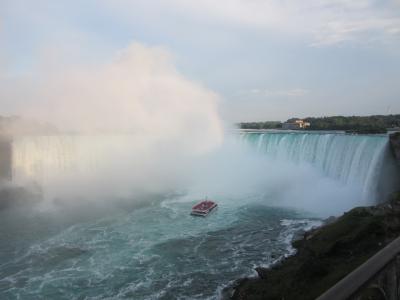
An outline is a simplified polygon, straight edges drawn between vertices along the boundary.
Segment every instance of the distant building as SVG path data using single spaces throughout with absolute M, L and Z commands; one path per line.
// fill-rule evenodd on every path
M 305 129 L 309 127 L 310 125 L 310 123 L 300 119 L 289 119 L 288 121 L 282 124 L 282 129 L 290 130 Z

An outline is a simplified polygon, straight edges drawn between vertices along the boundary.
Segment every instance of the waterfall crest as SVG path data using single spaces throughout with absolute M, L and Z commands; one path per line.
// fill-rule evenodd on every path
M 364 195 L 374 198 L 375 196 L 380 174 L 388 148 L 388 138 L 384 135 L 348 135 L 340 133 L 316 133 L 294 132 L 244 132 L 241 137 L 244 142 L 256 148 L 258 152 L 262 153 L 274 159 L 289 161 L 299 164 L 304 163 L 309 164 L 321 171 L 324 175 L 342 182 L 346 184 L 358 184 L 362 186 Z
M 214 161 L 209 163 L 212 167 L 205 171 L 206 176 L 200 177 L 198 181 L 213 177 L 213 181 L 219 183 L 215 189 L 218 193 L 233 189 L 232 185 L 240 185 L 244 191 L 243 184 L 252 176 L 261 176 L 266 183 L 261 184 L 267 189 L 275 189 L 267 185 L 275 182 L 273 176 L 279 171 L 279 186 L 289 180 L 304 184 L 297 176 L 311 176 L 306 183 L 317 188 L 318 183 L 310 181 L 326 178 L 348 187 L 355 187 L 363 200 L 362 204 L 370 204 L 382 199 L 381 186 L 384 171 L 388 161 L 388 137 L 384 135 L 349 135 L 338 133 L 296 132 L 240 132 L 239 144 L 250 146 L 251 151 L 255 151 L 268 161 L 253 159 L 247 154 L 229 154 L 231 147 L 239 147 L 235 142 L 220 150 L 219 159 L 225 162 Z M 114 188 L 110 193 L 129 194 L 134 189 L 142 189 L 149 185 L 148 189 L 153 190 L 158 181 L 157 189 L 163 190 L 176 186 L 176 182 L 183 180 L 170 175 L 172 171 L 180 171 L 185 179 L 201 166 L 168 159 L 150 153 L 148 145 L 128 135 L 119 136 L 51 136 L 21 137 L 14 140 L 12 148 L 12 175 L 15 182 L 31 180 L 57 193 L 62 189 L 87 191 L 90 188 L 99 192 L 106 188 Z M 226 167 L 236 161 L 242 171 L 238 173 Z M 313 169 L 313 173 L 302 172 L 294 165 L 305 166 Z M 206 179 L 203 189 L 211 190 L 210 183 Z M 225 190 L 221 185 L 226 181 Z M 234 173 L 237 179 L 231 179 Z M 288 162 L 294 167 L 287 167 Z M 264 167 L 260 165 L 266 163 Z

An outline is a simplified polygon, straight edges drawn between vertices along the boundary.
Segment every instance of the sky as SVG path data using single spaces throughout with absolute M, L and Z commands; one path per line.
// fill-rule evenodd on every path
M 285 120 L 292 117 L 343 115 L 400 114 L 400 0 L 310 0 L 306 1 L 290 0 L 191 0 L 60 0 L 56 1 L 46 0 L 0 0 L 0 115 L 23 114 L 40 105 L 47 105 L 66 90 L 75 74 L 93 76 L 98 72 L 86 70 L 102 70 L 102 74 L 110 69 L 104 67 L 124 52 L 149 51 L 155 55 L 144 67 L 149 74 L 156 74 L 149 84 L 157 86 L 160 74 L 172 74 L 178 92 L 170 92 L 169 97 L 190 97 L 195 93 L 194 102 L 203 102 L 201 94 L 218 102 L 218 113 L 226 122 Z M 69 83 L 50 93 L 37 92 L 36 86 L 51 86 L 55 76 L 59 86 L 65 70 L 72 70 L 65 81 Z M 163 56 L 161 72 L 154 64 L 160 61 L 159 56 Z M 104 81 L 89 81 L 92 85 L 102 86 Z M 161 93 L 152 93 L 150 97 L 164 97 Z M 192 104 L 197 109 L 203 109 L 202 105 Z M 213 105 L 207 97 L 208 108 Z M 78 84 L 73 83 L 73 87 L 79 90 Z M 123 89 L 117 83 L 115 89 Z M 70 97 L 79 97 L 75 92 Z M 134 70 L 138 66 L 129 64 Z M 90 91 L 87 95 L 98 95 Z M 35 78 L 40 77 L 40 84 Z

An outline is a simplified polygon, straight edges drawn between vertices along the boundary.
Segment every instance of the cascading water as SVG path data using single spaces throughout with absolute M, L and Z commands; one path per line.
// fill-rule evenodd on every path
M 46 197 L 63 197 L 61 206 L 55 201 L 55 209 L 21 208 L 22 211 L 0 211 L 0 298 L 11 299 L 220 299 L 225 286 L 244 276 L 254 275 L 254 266 L 271 264 L 280 257 L 292 254 L 291 239 L 299 232 L 321 224 L 321 217 L 339 214 L 357 205 L 366 203 L 357 199 L 363 192 L 366 196 L 375 188 L 386 153 L 387 136 L 354 136 L 331 133 L 242 133 L 239 138 L 228 139 L 223 147 L 214 153 L 204 157 L 191 157 L 191 165 L 177 152 L 177 160 L 164 148 L 154 154 L 145 139 L 139 140 L 128 135 L 110 136 L 43 136 L 16 138 L 13 143 L 13 180 L 17 183 L 33 180 L 42 186 Z M 219 208 L 206 218 L 194 218 L 188 214 L 192 206 L 206 194 L 217 202 Z M 157 200 L 151 195 L 143 198 L 142 190 L 164 192 L 163 197 Z M 130 206 L 116 200 L 122 197 L 134 202 L 142 197 L 142 205 Z M 169 192 L 169 187 L 186 187 L 181 194 Z M 95 199 L 87 204 L 79 196 L 88 194 Z M 72 207 L 64 204 L 70 202 L 77 202 Z
M 42 185 L 45 185 L 56 176 L 68 174 L 84 177 L 99 171 L 108 160 L 112 159 L 112 155 L 119 157 L 118 149 L 123 148 L 125 153 L 132 152 L 132 145 L 129 140 L 119 136 L 28 136 L 15 138 L 13 142 L 12 153 L 12 176 L 14 182 L 22 182 L 26 180 L 33 180 Z
M 183 172 L 178 172 L 179 168 L 175 168 L 174 176 L 167 176 L 174 165 L 176 157 L 181 153 L 175 153 L 169 154 L 166 150 L 164 153 L 155 146 L 152 138 L 139 135 L 120 134 L 118 135 L 65 135 L 43 136 L 26 136 L 14 138 L 12 149 L 12 180 L 17 184 L 36 183 L 42 188 L 46 200 L 63 197 L 70 198 L 92 198 L 129 197 L 140 192 L 148 192 L 150 189 L 152 193 L 164 192 L 174 185 L 174 180 L 178 180 Z M 180 163 L 185 163 L 185 156 L 181 155 Z
M 242 141 L 256 147 L 257 151 L 277 160 L 293 162 L 297 164 L 307 163 L 321 171 L 324 175 L 342 182 L 345 184 L 356 184 L 361 186 L 363 191 L 363 197 L 370 198 L 371 203 L 376 200 L 376 193 L 382 166 L 385 158 L 388 144 L 388 138 L 384 135 L 349 135 L 338 133 L 315 133 L 293 132 L 286 133 L 278 132 L 257 133 L 251 132 L 242 133 Z

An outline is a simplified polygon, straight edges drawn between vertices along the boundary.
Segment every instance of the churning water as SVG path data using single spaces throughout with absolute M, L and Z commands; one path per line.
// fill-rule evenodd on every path
M 0 212 L 0 299 L 218 299 L 224 294 L 224 288 L 240 277 L 254 275 L 254 266 L 271 264 L 281 257 L 292 253 L 291 240 L 299 232 L 321 224 L 320 217 L 327 216 L 314 206 L 333 208 L 326 213 L 339 213 L 374 196 L 373 185 L 380 173 L 387 147 L 387 136 L 349 136 L 341 134 L 269 133 L 244 133 L 234 143 L 229 143 L 221 152 L 206 158 L 195 158 L 200 162 L 191 166 L 183 158 L 184 170 L 173 168 L 168 164 L 143 162 L 143 156 L 128 155 L 139 148 L 124 137 L 103 138 L 61 137 L 32 137 L 16 139 L 13 146 L 13 176 L 16 181 L 26 182 L 30 179 L 40 183 L 46 196 L 57 200 L 49 207 L 21 208 Z M 194 218 L 189 215 L 191 206 L 206 193 L 218 202 L 219 208 L 206 218 Z M 91 194 L 94 200 L 80 197 L 79 192 L 97 187 L 100 192 Z M 124 163 L 116 167 L 109 164 L 109 153 Z M 158 187 L 151 195 L 147 185 L 138 191 L 148 180 Z M 142 171 L 143 167 L 150 169 L 159 165 L 164 171 Z M 115 189 L 102 187 L 106 177 Z M 329 194 L 341 195 L 345 199 L 339 200 Z M 239 150 L 243 145 L 251 145 L 251 149 Z M 159 178 L 172 177 L 167 179 L 160 184 Z M 64 180 L 70 184 L 62 186 Z
M 258 150 L 268 156 L 278 159 L 291 161 L 297 163 L 308 163 L 318 169 L 326 176 L 340 181 L 346 184 L 353 184 L 362 186 L 363 196 L 374 200 L 376 196 L 375 194 L 381 170 L 387 151 L 387 147 L 388 143 L 386 135 L 348 135 L 337 133 L 243 133 L 244 140 L 256 146 Z

